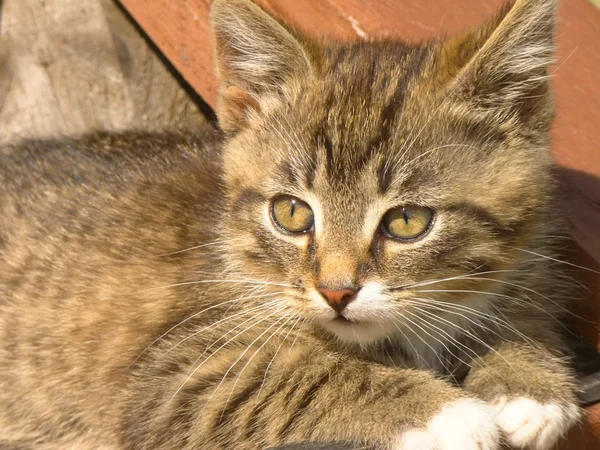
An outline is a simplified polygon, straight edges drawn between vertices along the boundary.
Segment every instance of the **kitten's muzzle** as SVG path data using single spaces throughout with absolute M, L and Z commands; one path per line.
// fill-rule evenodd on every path
M 327 302 L 329 306 L 333 309 L 339 314 L 345 309 L 347 305 L 355 299 L 357 294 L 358 290 L 348 288 L 338 289 L 332 289 L 321 287 L 317 290 L 323 297 Z

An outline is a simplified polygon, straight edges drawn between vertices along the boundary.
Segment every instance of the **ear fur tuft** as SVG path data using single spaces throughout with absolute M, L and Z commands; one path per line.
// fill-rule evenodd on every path
M 234 130 L 244 125 L 243 114 L 245 107 L 251 107 L 255 110 L 259 110 L 260 97 L 266 94 L 280 94 L 285 83 L 289 78 L 307 75 L 310 70 L 309 59 L 298 39 L 286 28 L 249 0 L 214 0 L 211 7 L 211 18 L 215 48 L 217 70 L 220 81 L 219 105 L 217 113 L 224 129 Z M 238 90 L 231 91 L 232 86 Z
M 458 98 L 467 99 L 488 108 L 493 107 L 515 111 L 521 109 L 521 115 L 525 110 L 528 114 L 547 104 L 549 91 L 548 69 L 554 62 L 555 17 L 557 6 L 556 0 L 518 0 L 513 7 L 504 12 L 486 27 L 466 35 L 471 39 L 476 36 L 483 41 L 477 51 L 462 66 L 450 87 Z M 457 46 L 456 39 L 448 41 L 443 51 Z

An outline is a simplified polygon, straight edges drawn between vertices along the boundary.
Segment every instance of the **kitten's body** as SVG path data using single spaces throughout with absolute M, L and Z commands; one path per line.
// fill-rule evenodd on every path
M 74 430 L 88 429 L 90 420 L 96 422 L 103 442 L 115 444 L 117 428 L 121 419 L 128 372 L 133 361 L 161 329 L 196 310 L 189 298 L 196 289 L 151 289 L 185 280 L 204 262 L 213 270 L 211 253 L 204 255 L 199 251 L 170 256 L 159 256 L 185 247 L 188 239 L 198 242 L 215 240 L 213 218 L 219 202 L 219 187 L 215 180 L 217 164 L 209 159 L 196 140 L 179 136 L 137 136 L 133 134 L 69 142 L 32 142 L 15 148 L 0 158 L 3 170 L 0 175 L 4 195 L 0 201 L 0 221 L 3 269 L 1 275 L 2 297 L 3 369 L 0 417 L 4 439 L 23 434 L 26 441 L 37 439 L 37 424 L 44 424 L 44 433 L 72 439 Z M 190 255 L 201 257 L 189 266 L 185 262 Z M 187 189 L 193 186 L 194 196 L 190 198 Z M 180 152 L 164 151 L 178 147 Z
M 20 448 L 158 448 L 253 449 L 302 440 L 344 440 L 396 449 L 496 449 L 502 430 L 511 443 L 545 450 L 578 418 L 572 376 L 562 360 L 559 317 L 564 308 L 560 271 L 553 260 L 539 256 L 554 253 L 560 227 L 550 207 L 553 187 L 547 137 L 553 110 L 544 74 L 552 51 L 553 2 L 522 0 L 506 18 L 461 38 L 417 47 L 398 43 L 321 44 L 297 39 L 255 7 L 233 0 L 217 2 L 213 15 L 222 88 L 220 118 L 227 136 L 110 136 L 54 143 L 28 143 L 0 152 L 0 352 L 0 443 Z M 429 231 L 420 239 L 402 242 L 379 236 L 379 223 L 386 210 L 405 203 L 429 207 L 437 213 Z M 314 230 L 298 235 L 282 232 L 273 223 L 268 205 L 279 193 L 299 197 L 314 209 Z M 318 286 L 359 290 L 340 319 L 316 291 Z

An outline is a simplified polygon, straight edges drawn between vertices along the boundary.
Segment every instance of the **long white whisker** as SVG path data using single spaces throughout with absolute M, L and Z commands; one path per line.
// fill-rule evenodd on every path
M 532 306 L 538 310 L 551 318 L 567 330 L 562 323 L 562 322 L 555 317 L 550 313 L 544 309 L 530 298 L 525 295 L 529 301 L 528 302 L 523 299 L 517 297 L 511 296 L 504 294 L 484 291 L 466 290 L 417 290 L 414 292 L 435 293 L 433 292 L 448 293 L 453 293 L 451 292 L 460 293 L 474 293 L 476 294 L 493 296 L 507 299 L 515 302 L 524 305 Z
M 479 149 L 473 146 L 465 144 L 461 144 L 455 143 L 457 144 L 449 144 L 443 145 L 428 149 L 428 150 L 418 155 L 407 163 L 406 162 L 405 166 L 409 166 L 420 159 L 424 157 L 428 154 L 433 152 L 434 151 L 444 148 L 452 147 L 454 148 L 465 147 L 479 151 Z
M 132 366 L 138 361 L 140 357 L 144 355 L 146 351 L 159 341 L 166 336 L 175 329 L 203 313 L 221 306 L 235 302 L 245 298 L 252 299 L 265 297 L 270 296 L 277 295 L 277 293 L 269 293 L 267 294 L 249 297 L 240 297 L 213 305 L 200 311 L 193 314 L 170 328 L 165 332 L 149 344 L 136 358 L 129 366 Z
M 510 286 L 518 288 L 525 291 L 530 292 L 537 295 L 542 298 L 550 302 L 567 314 L 569 314 L 589 323 L 597 323 L 594 321 L 590 321 L 570 311 L 559 304 L 547 296 L 542 294 L 538 292 L 533 289 L 514 283 L 503 280 L 499 280 L 494 278 L 490 278 L 484 277 L 485 278 L 478 277 L 476 278 L 472 278 L 476 280 L 491 281 Z
M 421 354 L 417 351 L 412 342 L 397 323 L 394 321 L 393 323 L 394 325 L 403 337 L 404 339 L 409 345 L 413 351 L 415 356 L 416 356 L 422 360 L 425 365 L 429 368 L 431 368 L 430 367 L 428 363 Z M 402 325 L 406 326 L 410 329 L 407 324 L 406 324 L 402 322 Z M 413 332 L 411 328 L 411 333 L 412 331 L 414 335 L 414 330 Z
M 535 346 L 539 345 L 536 343 L 513 326 L 508 320 L 504 320 L 490 314 L 485 313 L 466 306 L 439 301 L 429 298 L 412 298 L 407 301 L 417 301 L 417 304 L 424 306 L 428 306 L 435 309 L 461 317 L 476 326 L 492 333 L 499 337 L 503 337 L 495 331 L 479 322 L 475 321 L 469 317 L 456 311 L 452 311 L 452 309 L 467 313 L 473 314 L 479 318 L 485 319 L 496 326 L 501 326 L 506 329 L 515 334 L 525 341 Z
M 416 319 L 420 319 L 422 325 L 425 325 L 438 331 L 438 335 L 440 339 L 435 338 L 443 347 L 449 354 L 468 367 L 471 367 L 471 365 L 452 352 L 447 345 L 443 342 L 443 338 L 440 333 L 441 333 L 452 339 L 452 337 L 449 333 L 434 325 L 430 323 L 418 314 L 418 308 L 417 311 L 404 311 L 409 314 Z M 423 310 L 419 312 L 424 312 Z M 472 351 L 474 354 L 476 352 Z
M 528 385 L 525 380 L 522 376 L 506 358 L 499 352 L 480 338 L 466 329 L 457 325 L 452 322 L 447 320 L 440 317 L 434 316 L 439 320 L 446 322 L 450 325 L 454 327 L 463 333 L 467 335 L 477 342 L 481 344 L 504 360 L 504 361 L 515 373 L 523 382 L 527 387 Z
M 291 287 L 287 284 L 265 282 L 257 281 L 251 281 L 231 279 L 217 279 L 213 280 L 201 280 L 182 282 L 161 286 L 146 289 L 136 292 L 141 293 L 146 292 L 174 287 L 190 285 L 207 284 L 217 284 L 221 283 L 228 284 L 226 283 L 240 284 L 257 285 L 272 286 Z
M 467 350 L 476 357 L 478 356 L 476 352 L 467 346 L 463 344 L 446 331 L 437 326 L 432 324 L 418 314 L 419 313 L 427 313 L 427 312 L 416 307 L 416 311 L 406 311 L 414 317 L 421 320 L 423 325 L 431 327 L 438 331 L 439 338 L 443 338 L 439 333 L 441 333 L 446 336 L 446 338 Z M 472 366 L 459 357 L 455 354 L 441 341 L 439 341 L 441 345 L 445 348 L 448 353 L 454 357 L 459 361 L 468 367 Z M 477 364 L 480 366 L 482 364 Z M 475 362 L 475 359 L 472 360 Z M 436 317 L 432 315 L 430 316 Z
M 453 372 L 442 362 L 441 357 L 437 351 L 421 336 L 412 329 L 408 324 L 404 323 L 405 326 L 417 337 L 428 347 L 430 348 L 434 356 L 436 356 L 442 366 L 449 374 Z M 431 337 L 435 340 L 441 343 L 441 342 L 421 327 L 406 316 L 400 313 L 395 313 L 402 319 L 407 320 L 427 335 Z M 445 357 L 447 363 L 451 363 Z
M 294 319 L 293 313 L 287 313 L 279 319 L 254 340 L 230 367 L 215 390 L 215 393 L 219 388 L 229 372 L 252 346 L 269 330 L 286 317 L 289 318 L 283 322 L 259 347 L 250 357 L 238 374 L 230 392 L 224 404 L 222 416 L 231 397 L 240 379 L 242 374 L 254 358 L 275 335 L 290 321 Z
M 551 260 L 558 263 L 563 264 L 574 267 L 579 269 L 588 271 L 600 275 L 600 272 L 589 268 L 572 263 L 555 258 L 545 255 L 528 250 L 520 248 L 514 247 L 510 247 L 517 250 L 537 256 L 546 259 Z
M 156 363 L 161 360 L 178 347 L 189 340 L 192 339 L 199 334 L 215 328 L 216 326 L 235 319 L 242 317 L 247 314 L 256 312 L 265 309 L 267 310 L 280 303 L 279 300 L 275 300 L 247 309 L 245 309 L 233 315 L 225 317 L 202 328 L 187 336 L 170 348 L 156 359 Z M 250 317 L 250 318 L 242 322 L 230 330 L 221 337 L 223 337 L 254 318 L 255 317 Z
M 197 357 L 192 365 L 192 367 L 212 348 L 220 341 L 236 331 L 238 329 L 242 327 L 247 323 L 255 319 L 256 319 L 256 312 L 267 312 L 276 310 L 280 303 L 279 300 L 275 300 L 254 307 L 249 309 L 246 309 L 237 313 L 235 318 L 240 318 L 249 313 L 252 315 L 233 327 L 229 329 L 221 335 L 216 340 L 209 342 L 203 352 Z M 184 340 L 189 340 L 205 330 L 195 331 L 191 336 L 186 337 Z M 211 325 L 204 328 L 208 329 L 210 328 L 215 329 L 212 323 Z M 221 321 L 225 322 L 230 318 L 226 317 Z
M 460 341 L 449 333 L 427 321 L 426 319 L 417 315 L 417 317 L 420 317 L 424 324 L 427 324 L 447 336 L 448 339 L 466 350 L 472 355 L 471 361 L 481 368 L 488 367 L 498 376 L 508 383 L 508 380 L 490 366 L 483 364 L 483 361 L 475 351 Z M 466 330 L 454 323 L 445 320 L 435 315 L 423 310 L 419 310 L 419 312 L 423 313 L 439 323 L 446 323 L 452 325 L 460 331 L 464 333 Z M 453 354 L 456 358 L 468 367 L 472 367 L 472 366 Z M 521 379 L 522 377 L 518 372 L 517 374 Z
M 298 323 L 302 318 L 297 318 L 296 322 L 292 326 L 283 339 L 266 367 L 261 385 L 259 389 L 258 393 L 256 397 L 257 401 L 260 397 L 268 373 L 271 366 L 280 350 L 287 339 Z
M 291 284 L 258 279 L 243 277 L 236 276 L 236 274 L 229 274 L 228 271 L 222 271 L 219 273 L 212 272 L 199 270 L 195 270 L 194 273 L 199 274 L 214 276 L 228 274 L 226 278 L 219 280 L 230 280 L 234 282 L 241 282 L 251 284 L 265 285 L 270 286 L 274 286 L 293 287 Z
M 435 117 L 437 113 L 455 91 L 459 87 L 461 83 L 457 82 L 444 96 L 439 102 L 425 123 L 410 142 L 409 144 L 408 141 L 414 133 L 413 129 L 407 139 L 407 142 L 401 147 L 400 152 L 400 156 L 397 160 L 396 164 L 401 160 L 412 147 L 417 140 L 421 135 L 431 121 Z M 422 116 L 428 108 L 423 107 L 420 112 L 417 120 L 420 120 Z
M 163 254 L 153 255 L 155 257 L 162 257 L 169 256 L 186 252 L 206 247 L 218 245 L 219 245 L 226 241 L 223 239 L 219 239 L 217 240 L 187 248 Z
M 272 328 L 277 325 L 280 321 L 286 318 L 290 314 L 286 312 L 286 314 L 278 319 L 261 333 L 242 351 L 225 372 L 219 383 L 209 398 L 207 402 L 208 404 L 212 398 L 216 393 L 222 385 L 226 378 L 233 368 L 243 357 L 256 342 L 263 336 Z
M 298 338 L 300 335 L 300 333 L 296 333 L 295 337 L 289 349 L 288 348 L 287 356 L 285 359 L 285 361 L 279 377 L 277 383 L 277 385 L 279 385 L 284 374 L 285 370 L 287 366 L 288 358 L 291 354 L 292 351 L 294 347 L 297 342 Z M 306 318 L 302 318 L 304 319 L 301 319 L 302 323 L 306 322 Z
M 421 282 L 410 283 L 406 285 L 396 286 L 389 288 L 390 291 L 398 290 L 403 289 L 410 289 L 416 287 L 420 287 L 443 282 L 448 281 L 452 281 L 456 280 L 476 278 L 481 275 L 496 273 L 500 273 L 517 272 L 517 270 L 510 270 L 499 270 L 479 272 L 471 274 L 461 275 L 438 279 L 429 280 L 425 280 Z
M 285 309 L 286 308 L 282 307 L 277 309 L 267 316 L 250 325 L 250 326 L 241 331 L 234 336 L 228 340 L 206 358 L 198 365 L 194 368 L 184 381 L 177 389 L 169 401 L 170 404 L 173 400 L 185 385 L 198 370 L 209 360 L 214 356 L 222 349 L 236 338 L 260 323 L 263 322 L 269 318 Z

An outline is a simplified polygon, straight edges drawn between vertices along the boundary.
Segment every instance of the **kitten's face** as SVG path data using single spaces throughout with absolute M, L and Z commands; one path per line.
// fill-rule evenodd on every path
M 445 86 L 448 69 L 442 55 L 444 46 L 410 47 L 394 43 L 373 43 L 312 49 L 312 60 L 320 61 L 307 72 L 283 81 L 278 95 L 264 95 L 250 105 L 246 123 L 226 142 L 224 158 L 229 197 L 229 214 L 223 222 L 230 240 L 231 266 L 249 278 L 277 283 L 283 305 L 341 340 L 365 344 L 396 336 L 420 328 L 415 302 L 455 302 L 484 309 L 493 298 L 463 291 L 493 291 L 496 286 L 479 279 L 473 285 L 472 272 L 489 273 L 488 278 L 501 278 L 518 264 L 516 247 L 532 233 L 538 209 L 544 205 L 548 184 L 546 169 L 549 163 L 545 138 L 525 139 L 517 123 L 485 109 L 471 109 L 454 94 L 459 88 Z M 443 284 L 428 281 L 452 278 Z

